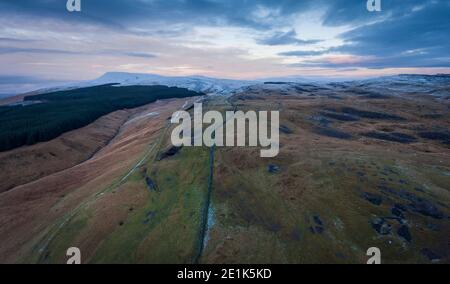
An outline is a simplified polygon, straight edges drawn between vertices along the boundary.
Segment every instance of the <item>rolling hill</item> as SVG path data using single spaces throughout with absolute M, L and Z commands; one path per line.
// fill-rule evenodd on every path
M 450 203 L 450 121 L 447 77 L 400 77 L 365 81 L 306 83 L 280 81 L 252 84 L 222 96 L 209 96 L 183 91 L 181 96 L 140 102 L 121 100 L 110 104 L 117 107 L 88 124 L 49 141 L 0 153 L 0 176 L 7 186 L 0 193 L 0 263 L 65 263 L 67 249 L 72 246 L 82 249 L 82 263 L 365 263 L 369 247 L 380 247 L 383 263 L 449 263 Z M 205 110 L 227 111 L 234 110 L 280 110 L 280 155 L 270 159 L 259 158 L 259 147 L 192 147 L 174 148 L 169 140 L 173 126 L 167 121 L 172 114 L 201 99 Z M 126 81 L 122 87 L 104 86 L 43 95 L 25 100 L 56 101 L 68 102 L 64 94 L 74 94 L 82 107 L 86 96 L 100 106 L 98 98 L 85 94 L 86 90 L 115 88 L 121 98 L 148 87 L 143 84 L 127 88 Z M 115 99 L 105 94 L 102 99 Z M 437 89 L 442 95 L 433 95 Z M 43 103 L 31 106 L 47 106 Z

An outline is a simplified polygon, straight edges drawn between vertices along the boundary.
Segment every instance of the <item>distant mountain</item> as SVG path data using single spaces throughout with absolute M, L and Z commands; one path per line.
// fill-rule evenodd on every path
M 397 94 L 414 93 L 418 92 L 425 93 L 439 97 L 446 97 L 450 96 L 450 75 L 448 74 L 427 75 L 407 74 L 400 74 L 402 75 L 389 76 L 357 81 L 351 82 L 351 84 L 361 87 L 371 88 L 373 90 L 378 90 L 381 92 L 389 92 L 392 94 Z
M 287 83 L 308 84 L 314 83 L 318 84 L 336 82 L 343 82 L 352 80 L 350 78 L 340 77 L 334 77 L 312 76 L 284 76 L 282 77 L 273 77 L 265 78 L 258 81 L 271 82 L 283 82 Z
M 14 96 L 14 94 L 1 94 L 0 92 L 0 99 L 6 98 L 9 97 Z
M 90 86 L 114 83 L 120 84 L 121 86 L 142 85 L 163 85 L 171 87 L 175 87 L 186 88 L 193 91 L 201 92 L 212 95 L 222 95 L 229 94 L 259 82 L 255 81 L 232 80 L 226 79 L 219 79 L 201 76 L 173 77 L 164 76 L 152 74 L 122 73 L 124 72 L 109 72 L 94 80 L 84 83 L 85 85 Z
M 281 83 L 306 84 L 311 83 L 320 84 L 331 81 L 343 81 L 339 80 L 307 77 L 294 76 L 280 77 L 274 77 L 255 80 L 237 80 L 213 78 L 202 76 L 193 76 L 179 77 L 164 76 L 152 74 L 126 73 L 122 72 L 109 72 L 92 81 L 84 82 L 85 86 L 90 86 L 117 83 L 123 86 L 138 85 L 162 85 L 186 88 L 193 91 L 202 92 L 211 95 L 229 95 L 243 90 L 252 86 L 256 86 L 273 89 L 284 89 L 283 84 L 278 85 L 264 86 L 266 82 Z
M 398 94 L 413 93 L 418 91 L 440 97 L 446 97 L 450 96 L 450 75 L 446 74 L 430 75 L 414 75 L 408 74 L 382 77 L 359 80 L 352 80 L 341 78 L 305 77 L 296 76 L 274 77 L 255 80 L 237 80 L 214 78 L 202 76 L 164 76 L 153 74 L 130 73 L 120 72 L 109 72 L 94 80 L 88 81 L 78 82 L 36 90 L 32 94 L 40 94 L 57 91 L 74 89 L 115 83 L 124 86 L 132 86 L 139 85 L 143 86 L 162 85 L 173 87 L 186 88 L 192 91 L 201 92 L 211 95 L 230 95 L 252 87 L 277 90 L 284 90 L 294 85 L 311 84 L 316 86 L 335 85 L 350 88 L 359 88 L 370 87 L 373 91 L 386 92 L 393 95 Z M 0 94 L 0 99 L 10 96 Z

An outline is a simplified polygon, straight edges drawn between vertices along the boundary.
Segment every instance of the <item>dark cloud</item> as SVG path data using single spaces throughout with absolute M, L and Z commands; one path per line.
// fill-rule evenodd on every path
M 387 18 L 396 19 L 412 13 L 413 9 L 422 6 L 428 6 L 435 2 L 442 2 L 447 0 L 381 0 L 381 4 L 382 12 L 367 12 L 367 0 L 334 0 L 332 1 L 327 1 L 326 12 L 323 18 L 323 24 L 328 26 L 351 25 L 367 24 L 371 22 L 380 21 Z
M 369 13 L 366 8 L 366 0 L 277 0 L 126 0 L 82 0 L 82 13 L 70 13 L 66 11 L 66 0 L 20 0 L 20 1 L 0 1 L 0 19 L 19 18 L 25 29 L 31 18 L 70 22 L 97 26 L 125 33 L 141 33 L 147 35 L 154 33 L 177 36 L 196 25 L 245 27 L 261 31 L 272 32 L 271 36 L 258 40 L 259 44 L 272 46 L 298 44 L 296 45 L 320 44 L 319 40 L 302 40 L 293 27 L 287 32 L 274 32 L 288 27 L 282 26 L 283 20 L 300 12 L 315 11 L 323 11 L 322 25 L 327 26 L 348 26 L 351 30 L 339 36 L 345 44 L 322 51 L 290 51 L 279 54 L 284 56 L 311 57 L 328 53 L 347 54 L 371 59 L 357 62 L 339 63 L 313 60 L 305 61 L 297 65 L 331 68 L 350 68 L 357 67 L 378 68 L 401 67 L 449 67 L 450 32 L 450 0 L 382 0 L 382 12 Z M 153 54 L 142 51 L 110 51 L 80 52 L 39 48 L 0 47 L 0 54 L 23 53 L 87 54 L 116 55 L 144 58 L 155 58 Z M 20 39 L 9 37 L 2 37 L 0 43 L 19 43 Z M 255 11 L 274 11 L 266 18 L 259 16 Z
M 418 1 L 405 1 L 403 7 L 404 11 L 401 15 L 398 11 L 395 16 L 384 21 L 362 26 L 345 33 L 341 37 L 346 43 L 342 46 L 334 49 L 334 51 L 356 55 L 377 57 L 378 61 L 370 64 L 366 67 L 380 68 L 387 67 L 448 67 L 450 64 L 449 52 L 450 48 L 450 37 L 447 35 L 450 30 L 450 2 L 434 0 L 436 1 L 421 1 L 422 6 L 408 6 L 406 3 Z M 414 13 L 414 7 L 418 9 Z
M 300 57 L 320 55 L 328 53 L 341 54 L 347 54 L 369 58 L 370 59 L 353 62 L 335 63 L 323 59 L 304 61 L 293 66 L 300 67 L 345 68 L 359 67 L 376 69 L 409 67 L 413 68 L 430 67 L 450 67 L 450 38 L 447 33 L 450 29 L 450 2 L 442 0 L 406 0 L 402 1 L 382 0 L 382 13 L 369 13 L 359 0 L 339 0 L 335 1 L 329 1 L 323 21 L 325 26 L 355 25 L 355 28 L 339 36 L 344 41 L 344 45 L 337 47 L 333 47 L 325 51 L 294 51 L 282 53 L 279 55 Z
M 267 38 L 265 38 L 259 41 L 260 44 L 275 46 L 276 45 L 287 45 L 291 44 L 304 45 L 315 44 L 321 42 L 321 40 L 303 40 L 298 38 L 297 32 L 293 29 L 287 32 L 279 32 Z
M 332 68 L 336 69 L 349 68 L 366 68 L 373 69 L 396 68 L 421 68 L 444 67 L 450 67 L 450 61 L 446 58 L 430 58 L 424 55 L 423 56 L 411 55 L 397 55 L 399 56 L 385 57 L 378 57 L 374 58 L 370 57 L 361 57 L 360 60 L 349 60 L 349 62 L 342 61 L 337 63 L 332 60 L 324 59 L 316 59 L 304 60 L 299 63 L 291 64 L 292 67 L 299 67 Z
M 367 10 L 367 0 L 334 0 L 332 1 L 327 1 L 326 9 L 325 10 L 326 12 L 323 18 L 323 24 L 327 26 L 335 26 L 352 24 L 365 23 L 372 21 L 379 20 L 387 16 L 387 12 L 388 13 L 392 11 L 392 7 L 391 2 L 406 2 L 410 0 L 403 1 L 405 0 L 398 1 L 396 0 L 382 0 L 382 9 L 384 11 L 380 13 L 376 12 L 369 13 Z
M 271 9 L 279 11 L 279 16 L 283 17 L 311 7 L 314 1 L 310 0 L 299 1 L 295 0 L 282 0 L 278 1 L 268 0 L 174 0 L 154 0 L 150 1 L 136 0 L 106 0 L 82 1 L 82 13 L 67 13 L 65 0 L 21 0 L 19 1 L 6 1 L 0 2 L 0 14 L 16 14 L 50 18 L 67 21 L 75 21 L 112 27 L 116 29 L 128 27 L 150 22 L 171 24 L 182 23 L 195 23 L 199 24 L 244 26 L 259 29 L 270 28 L 268 24 L 254 16 L 254 12 L 259 8 Z

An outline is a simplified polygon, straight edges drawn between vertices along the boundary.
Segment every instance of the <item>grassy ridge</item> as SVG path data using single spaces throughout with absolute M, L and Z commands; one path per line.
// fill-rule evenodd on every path
M 198 96 L 203 94 L 180 88 L 161 86 L 136 86 L 116 87 L 112 85 L 105 85 L 51 93 L 26 97 L 24 101 L 39 101 L 40 103 L 24 106 L 18 106 L 0 107 L 0 152 L 26 145 L 31 145 L 53 139 L 66 132 L 86 126 L 102 116 L 118 110 L 138 107 L 163 99 Z
M 161 130 L 159 141 L 150 141 L 154 146 L 145 162 L 121 184 L 114 183 L 98 190 L 94 198 L 90 199 L 64 223 L 55 223 L 55 234 L 46 234 L 38 243 L 31 254 L 24 259 L 23 263 L 63 263 L 67 260 L 66 253 L 67 248 L 74 246 L 81 249 L 83 263 L 191 263 L 195 261 L 199 250 L 200 241 L 203 237 L 202 227 L 203 213 L 205 206 L 210 172 L 209 153 L 208 148 L 183 148 L 175 156 L 157 161 L 158 157 L 170 147 L 170 131 Z M 146 179 L 150 177 L 157 186 L 157 190 L 150 188 Z

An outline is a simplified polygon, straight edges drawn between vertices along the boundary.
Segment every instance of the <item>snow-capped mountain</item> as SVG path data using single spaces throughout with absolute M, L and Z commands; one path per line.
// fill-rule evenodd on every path
M 373 90 L 393 94 L 391 95 L 399 94 L 418 93 L 416 92 L 425 93 L 439 97 L 445 97 L 450 95 L 450 74 L 426 75 L 403 74 L 399 75 L 382 77 L 358 81 L 348 82 L 352 85 L 361 88 L 369 88 Z
M 108 84 L 117 84 L 121 86 L 142 85 L 163 85 L 173 87 L 187 88 L 193 91 L 202 92 L 209 95 L 231 95 L 237 92 L 250 89 L 260 89 L 284 91 L 303 85 L 309 85 L 315 87 L 324 87 L 357 90 L 360 89 L 370 89 L 381 94 L 399 95 L 418 92 L 423 93 L 427 93 L 434 96 L 448 98 L 450 95 L 450 75 L 401 75 L 381 77 L 362 80 L 347 80 L 347 81 L 328 79 L 316 79 L 308 77 L 293 76 L 266 78 L 252 81 L 248 80 L 237 80 L 213 78 L 202 76 L 171 77 L 152 74 L 148 74 L 117 72 L 109 72 L 94 80 L 71 83 L 60 86 L 50 87 L 37 90 L 31 93 L 36 94 L 94 86 Z
M 195 91 L 202 92 L 211 95 L 230 95 L 248 88 L 253 87 L 264 89 L 272 89 L 283 90 L 290 87 L 290 84 L 323 84 L 326 80 L 306 78 L 298 76 L 280 77 L 267 78 L 256 80 L 237 80 L 213 78 L 202 76 L 194 76 L 178 77 L 164 76 L 152 74 L 126 73 L 122 72 L 109 72 L 92 81 L 84 82 L 85 86 L 90 86 L 116 83 L 122 86 L 139 85 L 162 85 L 185 88 Z M 289 84 L 265 84 L 268 82 L 284 82 Z
M 201 92 L 211 95 L 226 95 L 242 89 L 259 82 L 254 81 L 231 80 L 227 79 L 218 79 L 201 76 L 172 77 L 150 74 L 122 73 L 123 72 L 110 72 L 92 81 L 84 83 L 85 86 L 90 86 L 114 83 L 116 83 L 122 86 L 139 85 L 163 85 L 171 87 L 177 87 L 186 88 L 194 91 Z

